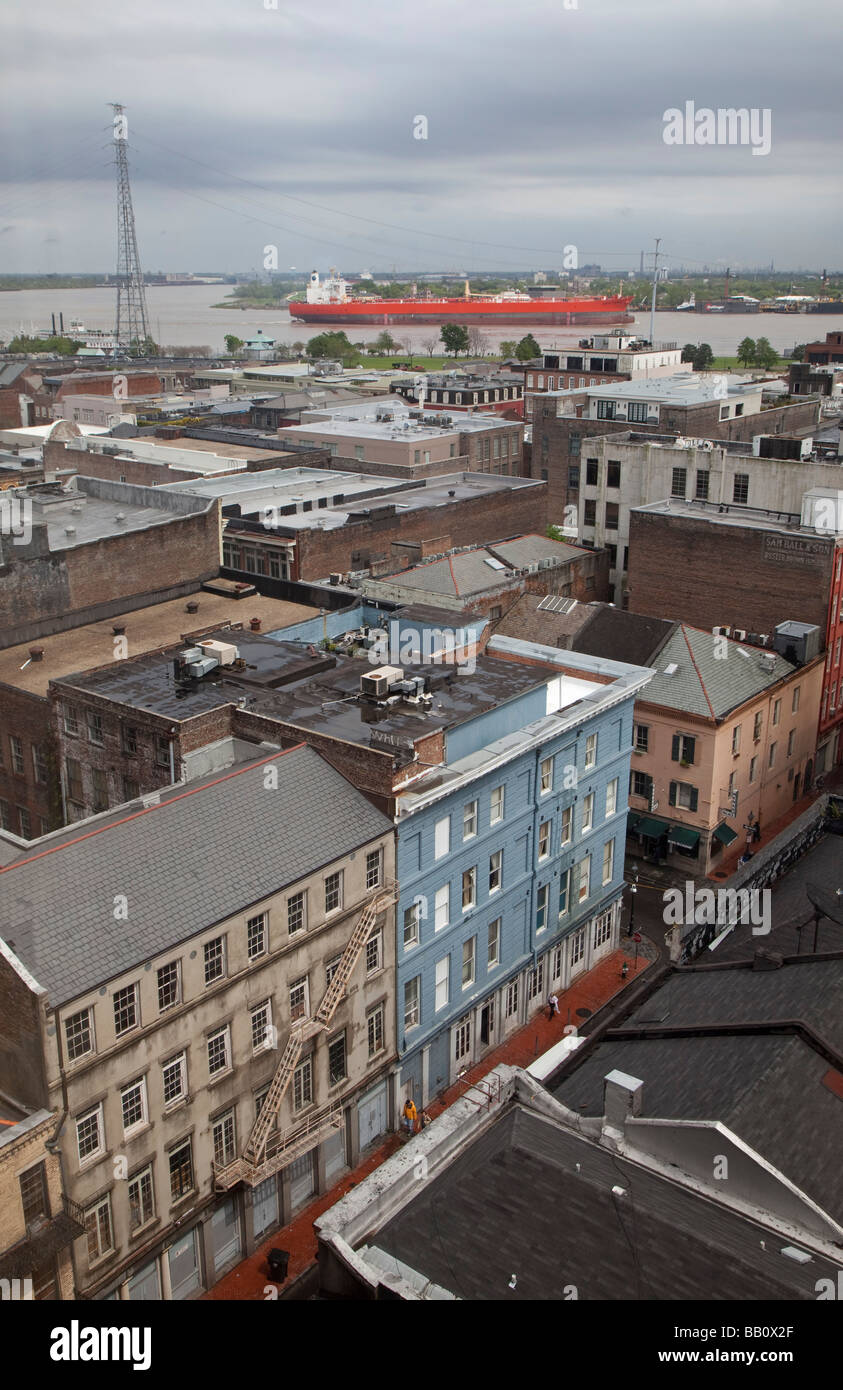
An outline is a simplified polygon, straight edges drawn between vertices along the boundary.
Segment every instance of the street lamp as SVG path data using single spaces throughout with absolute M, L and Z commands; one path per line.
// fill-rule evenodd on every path
M 631 871 L 633 880 L 630 884 L 630 914 L 627 932 L 628 937 L 632 937 L 634 930 L 634 920 L 635 896 L 637 892 L 638 874 L 639 873 L 637 863 L 632 862 Z

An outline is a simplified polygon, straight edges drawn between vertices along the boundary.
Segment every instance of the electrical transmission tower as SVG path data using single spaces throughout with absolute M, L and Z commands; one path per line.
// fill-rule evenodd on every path
M 140 265 L 129 178 L 127 151 L 127 123 L 122 104 L 111 103 L 114 114 L 114 141 L 117 176 L 118 212 L 117 306 L 115 334 L 115 351 L 130 350 L 139 355 L 146 355 L 149 340 L 148 321 L 143 277 Z

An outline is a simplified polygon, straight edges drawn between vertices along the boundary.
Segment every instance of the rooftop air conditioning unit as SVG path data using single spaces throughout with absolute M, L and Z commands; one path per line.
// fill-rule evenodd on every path
M 239 656 L 238 648 L 233 644 L 210 639 L 201 641 L 197 644 L 202 650 L 203 657 L 213 658 L 215 662 L 221 666 L 231 665 Z
M 741 642 L 746 641 L 747 637 L 747 633 L 746 630 L 734 628 L 732 634 L 733 640 Z
M 725 637 L 730 637 L 731 629 L 727 626 L 719 626 L 714 628 L 714 635 Z
M 402 668 L 391 666 L 383 666 L 361 676 L 360 690 L 362 694 L 380 700 L 387 698 L 391 687 L 403 679 L 404 674 Z

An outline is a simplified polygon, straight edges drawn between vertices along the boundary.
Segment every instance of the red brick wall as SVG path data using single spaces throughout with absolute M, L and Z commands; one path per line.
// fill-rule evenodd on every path
M 49 705 L 46 698 L 5 685 L 0 685 L 0 740 L 3 750 L 3 764 L 0 768 L 0 797 L 9 804 L 11 815 L 10 830 L 15 834 L 21 834 L 17 808 L 22 807 L 30 813 L 32 835 L 39 835 L 42 820 L 48 830 L 61 824 L 61 804 L 56 777 L 57 751 L 51 728 Z M 8 735 L 15 735 L 22 741 L 25 771 L 23 777 L 14 774 Z M 48 783 L 36 782 L 32 750 L 34 744 L 43 749 L 47 763 Z
M 95 376 L 79 373 L 71 373 L 64 380 L 58 390 L 55 400 L 60 401 L 66 396 L 81 394 L 103 396 L 113 396 L 115 376 L 122 375 L 125 386 L 125 398 L 161 393 L 161 381 L 157 373 L 143 372 L 110 373 Z
M 0 955 L 0 1017 L 4 1021 L 0 1033 L 0 1089 L 22 1104 L 36 1110 L 49 1105 L 41 1042 L 39 997 L 25 983 L 4 956 Z M 0 875 L 0 884 L 5 892 L 12 891 L 13 878 Z

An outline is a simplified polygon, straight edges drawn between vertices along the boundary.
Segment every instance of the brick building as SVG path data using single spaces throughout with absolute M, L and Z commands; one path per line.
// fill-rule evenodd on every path
M 539 359 L 522 365 L 524 380 L 525 418 L 529 423 L 533 416 L 533 399 L 535 395 L 560 390 L 574 389 L 627 380 L 639 381 L 668 376 L 682 370 L 681 351 L 676 343 L 650 343 L 619 331 L 581 340 L 576 349 L 543 353 Z
M 807 401 L 781 406 L 762 406 L 763 383 L 749 383 L 738 377 L 685 373 L 659 380 L 636 382 L 632 381 L 581 390 L 549 393 L 536 399 L 533 421 L 530 475 L 549 481 L 550 520 L 561 524 L 566 504 L 578 505 L 579 473 L 584 441 L 596 436 L 608 437 L 634 428 L 637 434 L 669 435 L 706 440 L 750 440 L 758 434 L 810 434 L 819 421 L 820 401 Z M 653 495 L 640 500 L 658 500 Z
M 477 412 L 498 414 L 514 420 L 523 418 L 523 384 L 513 379 L 511 374 L 451 371 L 447 372 L 420 374 L 416 377 L 396 380 L 392 388 L 401 399 L 415 406 L 419 401 L 418 382 L 424 382 L 422 406 L 425 412 Z
M 814 365 L 826 365 L 843 364 L 843 332 L 839 330 L 827 332 L 825 342 L 815 342 L 805 345 L 803 363 Z
M 757 644 L 763 637 L 769 645 L 775 628 L 787 619 L 818 626 L 826 656 L 821 695 L 815 772 L 820 775 L 843 760 L 843 512 L 840 502 L 843 492 L 818 489 L 806 493 L 803 512 L 789 515 L 747 507 L 724 508 L 717 503 L 691 503 L 675 500 L 634 508 L 630 514 L 629 609 L 633 612 L 679 620 L 710 631 L 717 628 Z M 821 529 L 817 524 L 816 506 L 826 498 L 830 515 Z
M 71 1255 L 72 1242 L 84 1233 L 84 1214 L 63 1192 L 60 1157 L 47 1146 L 54 1138 L 58 1123 L 58 1112 L 50 1111 L 36 1100 L 32 1106 L 0 1101 L 0 1300 L 72 1301 L 75 1297 L 74 1274 Z M 0 959 L 0 999 L 8 1041 L 0 1058 L 0 1073 L 16 1095 L 21 1093 L 13 1059 L 19 1033 L 20 975 L 15 958 L 4 953 Z

